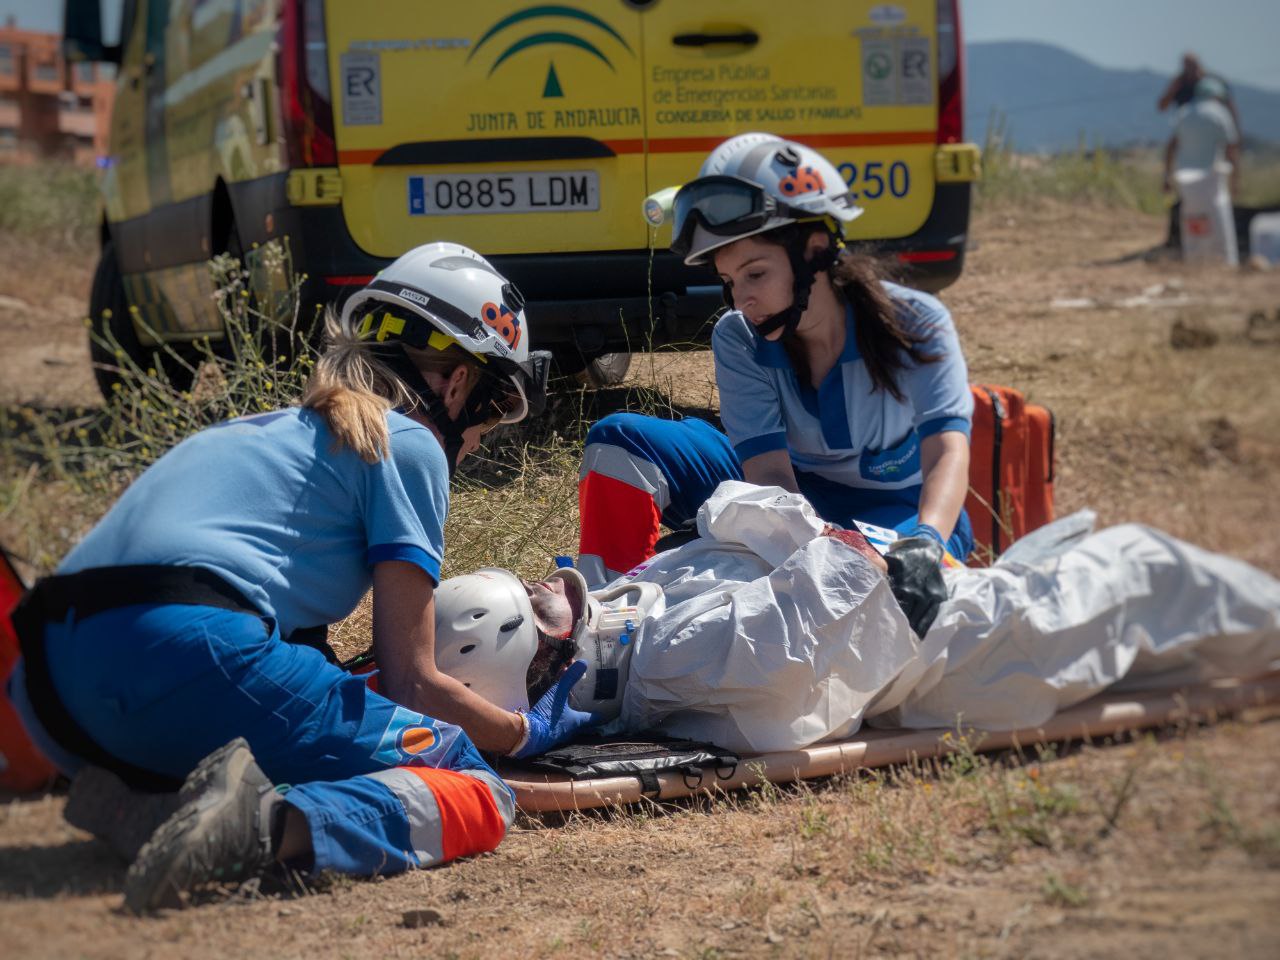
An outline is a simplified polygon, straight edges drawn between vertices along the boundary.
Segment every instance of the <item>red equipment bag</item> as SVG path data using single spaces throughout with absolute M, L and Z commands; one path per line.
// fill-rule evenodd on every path
M 50 786 L 57 775 L 56 769 L 37 749 L 28 736 L 7 693 L 8 680 L 20 656 L 18 639 L 10 617 L 25 592 L 25 587 L 6 552 L 0 549 L 0 790 L 21 793 L 35 792 Z
M 1047 408 L 1027 403 L 1022 393 L 1009 387 L 981 384 L 971 386 L 975 402 L 971 436 L 970 485 L 965 505 L 973 528 L 975 548 L 968 561 L 972 567 L 990 564 L 1015 540 L 1053 519 L 1054 442 L 1055 426 L 1053 415 Z

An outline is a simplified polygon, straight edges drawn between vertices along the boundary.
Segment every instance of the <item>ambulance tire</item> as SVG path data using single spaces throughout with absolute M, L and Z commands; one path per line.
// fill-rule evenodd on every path
M 129 304 L 119 269 L 113 241 L 108 240 L 102 248 L 92 283 L 89 307 L 90 355 L 98 388 L 109 403 L 116 397 L 117 385 L 123 385 L 129 378 L 128 369 L 122 372 L 120 360 L 116 355 L 112 343 L 141 370 L 155 369 L 163 371 L 173 389 L 180 392 L 190 389 L 195 375 L 196 362 L 180 360 L 161 347 L 144 347 L 131 318 Z
M 632 355 L 628 353 L 606 353 L 589 359 L 577 376 L 583 384 L 596 388 L 601 388 L 618 385 L 624 380 L 630 367 Z

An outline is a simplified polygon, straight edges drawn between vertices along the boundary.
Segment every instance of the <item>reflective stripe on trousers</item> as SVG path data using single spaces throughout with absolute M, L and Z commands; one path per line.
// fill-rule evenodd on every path
M 652 555 L 663 523 L 675 530 L 692 522 L 701 504 L 722 480 L 742 479 L 741 467 L 726 437 L 705 422 L 694 418 L 671 420 L 621 412 L 604 418 L 589 429 L 579 480 L 580 536 L 578 567 L 593 587 L 600 587 Z
M 305 814 L 311 832 L 315 871 L 329 870 L 356 875 L 391 875 L 411 868 L 436 866 L 461 857 L 492 851 L 499 845 L 515 814 L 514 797 L 499 778 L 488 770 L 447 770 L 415 766 L 394 768 L 335 783 L 311 782 L 289 790 L 284 799 Z

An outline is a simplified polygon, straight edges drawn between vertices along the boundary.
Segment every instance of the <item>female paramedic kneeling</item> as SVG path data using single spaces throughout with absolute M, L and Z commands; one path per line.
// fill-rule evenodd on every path
M 678 190 L 673 201 L 673 249 L 689 264 L 713 264 L 731 309 L 718 320 L 711 339 L 725 435 L 698 419 L 671 421 L 625 413 L 604 418 L 589 430 L 580 479 L 580 568 L 597 587 L 653 554 L 661 522 L 677 530 L 693 523 L 698 508 L 721 481 L 735 479 L 802 493 L 827 522 L 847 527 L 857 521 L 895 529 L 900 537 L 886 555 L 893 590 L 917 633 L 923 636 L 946 593 L 938 567 L 946 551 L 961 562 L 973 548 L 972 534 L 963 504 L 968 485 L 969 433 L 973 405 L 963 356 L 949 313 L 931 296 L 880 279 L 872 262 L 844 249 L 841 225 L 862 213 L 833 164 L 803 145 L 758 132 L 723 142 L 703 163 L 699 177 Z
M 182 790 L 166 806 L 172 814 L 138 852 L 125 881 L 125 904 L 137 912 L 172 902 L 204 883 L 256 876 L 277 861 L 299 870 L 385 875 L 495 848 L 513 816 L 513 796 L 475 749 L 526 756 L 569 738 L 589 718 L 564 707 L 572 670 L 528 714 L 506 712 L 435 669 L 433 592 L 439 578 L 450 475 L 496 423 L 517 421 L 544 399 L 544 357 L 530 354 L 521 297 L 484 259 L 465 247 L 437 242 L 404 254 L 346 303 L 299 407 L 245 417 L 210 428 L 183 441 L 144 473 L 16 613 L 24 658 L 12 677 L 11 695 L 33 739 L 66 774 L 89 773 L 132 793 Z M 338 667 L 303 637 L 349 614 L 372 585 L 374 644 L 381 692 Z M 122 808 L 103 803 L 103 835 Z

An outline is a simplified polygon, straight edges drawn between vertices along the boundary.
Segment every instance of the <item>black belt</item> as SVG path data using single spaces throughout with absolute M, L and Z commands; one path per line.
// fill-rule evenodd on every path
M 62 622 L 72 613 L 78 621 L 104 611 L 142 604 L 158 605 L 171 604 L 203 606 L 263 616 L 231 583 L 202 567 L 151 565 L 99 567 L 41 579 L 24 597 L 11 616 L 23 656 L 27 696 L 37 720 L 54 741 L 64 749 L 90 763 L 112 771 L 136 789 L 158 792 L 177 790 L 181 782 L 114 757 L 91 738 L 68 712 L 53 686 L 44 640 L 45 624 Z M 333 663 L 337 661 L 324 639 L 325 627 L 299 629 L 289 639 L 321 650 Z

